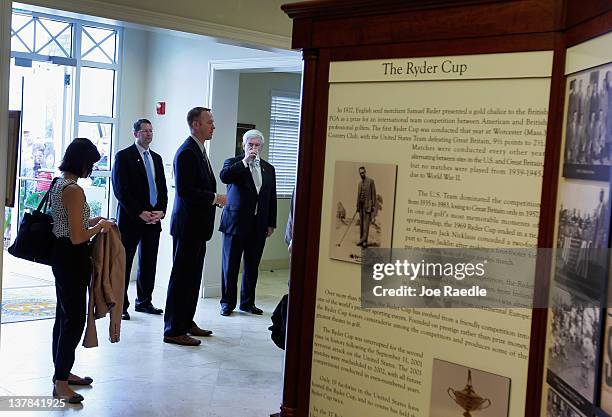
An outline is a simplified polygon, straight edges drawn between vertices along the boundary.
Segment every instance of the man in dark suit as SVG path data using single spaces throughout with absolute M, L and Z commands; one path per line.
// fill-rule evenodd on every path
M 243 136 L 244 155 L 227 159 L 220 174 L 221 181 L 227 185 L 227 205 L 223 211 L 221 219 L 220 230 L 223 234 L 221 315 L 229 316 L 237 304 L 237 282 L 241 259 L 244 253 L 244 260 L 240 301 L 240 310 L 259 315 L 264 312 L 255 305 L 255 291 L 258 275 L 258 270 L 266 239 L 271 235 L 276 227 L 277 204 L 275 171 L 273 165 L 258 157 L 264 142 L 263 133 L 253 129 L 246 132 Z
M 376 190 L 374 180 L 366 176 L 366 169 L 362 165 L 359 169 L 359 174 L 361 178 L 358 185 L 357 202 L 357 212 L 359 212 L 360 226 L 360 239 L 357 245 L 367 249 L 370 226 L 372 219 L 375 216 L 377 203 Z
M 193 320 L 197 306 L 207 241 L 212 237 L 216 206 L 225 206 L 226 196 L 216 193 L 216 181 L 205 148 L 205 142 L 211 139 L 215 128 L 213 117 L 209 108 L 197 107 L 188 111 L 187 120 L 191 134 L 177 150 L 174 161 L 174 170 L 176 191 L 171 223 L 171 234 L 173 238 L 173 264 L 167 293 L 165 317 L 164 342 L 196 347 L 201 341 L 190 336 L 210 336 L 212 331 L 199 328 Z
M 116 154 L 112 172 L 112 180 L 114 193 L 119 203 L 117 210 L 117 222 L 126 254 L 125 278 L 126 282 L 122 317 L 125 321 L 130 319 L 128 308 L 130 304 L 127 293 L 133 261 L 137 247 L 139 247 L 139 261 L 137 277 L 137 298 L 135 304 L 135 311 L 151 314 L 160 314 L 164 311 L 152 305 L 152 294 L 155 280 L 158 249 L 161 229 L 160 221 L 165 215 L 167 204 L 167 189 L 162 159 L 160 155 L 149 149 L 153 138 L 152 123 L 146 119 L 139 119 L 133 124 L 134 144 L 120 151 Z

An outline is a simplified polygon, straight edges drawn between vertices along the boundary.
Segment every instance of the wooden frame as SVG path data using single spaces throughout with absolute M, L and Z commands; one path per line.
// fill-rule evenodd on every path
M 293 19 L 293 48 L 302 50 L 304 62 L 301 126 L 291 275 L 283 400 L 280 415 L 306 417 L 309 412 L 310 381 L 321 218 L 321 206 L 326 139 L 329 64 L 333 61 L 552 50 L 553 62 L 539 224 L 538 247 L 551 248 L 553 241 L 562 130 L 565 83 L 564 73 L 566 48 L 612 30 L 612 4 L 603 0 L 581 1 L 574 0 L 470 1 L 438 0 L 434 1 L 317 0 L 286 5 L 281 8 Z M 547 319 L 547 309 L 533 309 L 525 413 L 527 417 L 539 415 L 541 410 Z M 545 305 L 542 300 L 548 300 L 548 279 L 551 266 L 546 260 L 536 264 L 536 287 L 543 289 L 536 296 L 535 305 Z
M 237 123 L 236 133 L 235 152 L 235 156 L 241 155 L 243 152 L 243 145 L 242 147 L 243 136 L 248 130 L 255 129 L 256 125 L 253 124 Z
M 9 111 L 8 126 L 8 141 L 6 173 L 6 183 L 5 206 L 8 207 L 14 207 L 15 203 L 15 192 L 17 176 L 17 171 L 19 163 L 18 159 L 19 153 L 19 147 L 21 132 L 21 111 Z

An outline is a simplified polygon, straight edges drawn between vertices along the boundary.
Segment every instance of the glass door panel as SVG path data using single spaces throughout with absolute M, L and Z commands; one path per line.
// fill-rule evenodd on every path
M 69 139 L 66 134 L 70 131 L 72 108 L 72 92 L 71 83 L 73 68 L 45 62 L 22 60 L 21 65 L 16 65 L 14 58 L 11 62 L 9 101 L 11 110 L 22 110 L 21 139 L 19 154 L 19 169 L 16 194 L 18 196 L 16 208 L 8 210 L 10 218 L 11 232 L 8 241 L 14 235 L 25 210 L 31 210 L 37 206 L 39 201 L 47 190 L 61 160 L 62 151 Z
M 79 184 L 84 190 L 87 202 L 89 204 L 91 211 L 91 216 L 94 217 L 101 216 L 108 217 L 108 197 L 110 181 L 110 177 L 106 175 L 99 176 L 94 172 L 90 178 L 79 180 Z
M 78 137 L 84 137 L 90 139 L 96 146 L 102 158 L 94 165 L 94 171 L 98 170 L 101 171 L 106 171 L 110 170 L 110 159 L 112 139 L 112 129 L 113 125 L 111 123 L 89 122 L 79 122 L 78 127 Z

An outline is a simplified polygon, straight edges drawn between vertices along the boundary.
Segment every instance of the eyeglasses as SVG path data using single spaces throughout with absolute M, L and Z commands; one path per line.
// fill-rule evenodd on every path
M 153 129 L 142 129 L 137 132 L 141 133 L 153 133 Z

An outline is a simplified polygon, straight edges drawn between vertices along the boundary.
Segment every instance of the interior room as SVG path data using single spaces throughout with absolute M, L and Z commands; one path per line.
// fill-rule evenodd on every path
M 0 194 L 4 244 L 0 257 L 0 414 L 45 416 L 378 417 L 612 417 L 612 296 L 610 250 L 612 231 L 612 5 L 609 0 L 322 0 L 287 3 L 281 0 L 204 2 L 197 0 L 0 0 Z M 88 281 L 96 303 L 85 306 Z M 128 274 L 120 266 L 136 257 Z M 96 333 L 89 325 L 98 316 Z
M 56 174 L 64 151 L 73 137 L 88 137 L 102 154 L 90 178 L 80 181 L 94 216 L 115 218 L 118 204 L 112 188 L 111 174 L 115 153 L 134 144 L 133 123 L 140 118 L 150 119 L 154 132 L 151 148 L 161 156 L 168 189 L 168 214 L 172 213 L 174 197 L 173 158 L 178 146 L 190 135 L 186 120 L 187 111 L 194 106 L 211 107 L 216 130 L 207 150 L 212 169 L 217 176 L 226 159 L 242 153 L 242 135 L 248 128 L 262 131 L 266 143 L 260 157 L 274 165 L 277 173 L 277 229 L 267 241 L 260 265 L 256 303 L 265 312 L 260 316 L 237 311 L 230 317 L 220 317 L 222 234 L 216 231 L 208 244 L 195 321 L 214 332 L 198 349 L 163 343 L 163 316 L 130 311 L 131 318 L 122 322 L 120 343 L 111 344 L 104 333 L 110 319 L 97 320 L 100 347 L 90 349 L 78 348 L 75 371 L 94 376 L 97 390 L 80 391 L 89 402 L 82 410 L 87 415 L 235 415 L 248 416 L 265 415 L 278 411 L 281 402 L 283 353 L 270 339 L 271 313 L 287 289 L 289 257 L 284 235 L 296 175 L 301 83 L 301 57 L 286 49 L 226 39 L 13 2 L 12 15 L 9 110 L 21 112 L 21 133 L 15 191 L 15 207 L 5 209 L 2 286 L 0 395 L 51 395 L 53 368 L 49 350 L 56 305 L 54 278 L 50 267 L 16 258 L 6 251 L 14 240 L 24 212 L 35 209 Z M 172 265 L 172 240 L 169 215 L 163 218 L 153 298 L 154 305 L 163 309 Z M 137 254 L 128 293 L 131 299 L 136 298 Z M 240 403 L 235 401 L 236 390 L 242 391 Z M 219 209 L 214 229 L 219 227 Z M 223 184 L 217 192 L 225 193 Z

